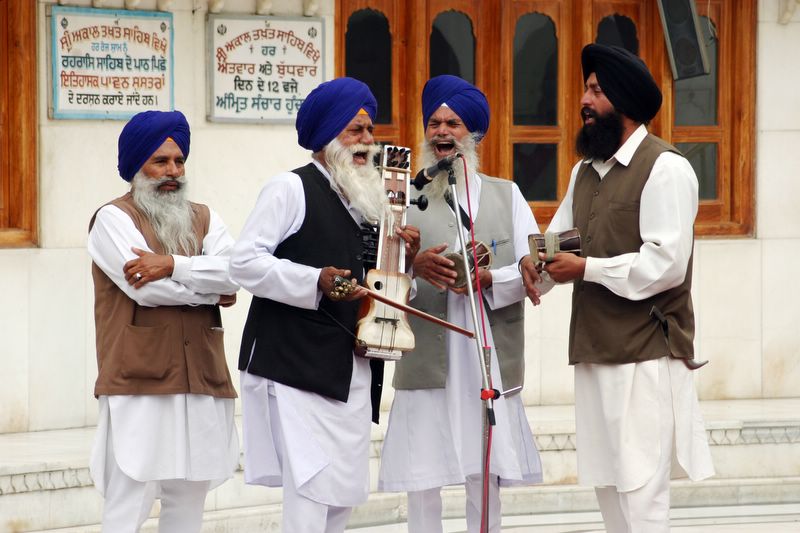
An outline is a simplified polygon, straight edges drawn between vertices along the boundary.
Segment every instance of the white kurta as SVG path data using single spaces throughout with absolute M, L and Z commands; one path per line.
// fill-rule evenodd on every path
M 714 472 L 693 380 L 693 373 L 679 360 L 654 360 L 622 365 L 579 364 L 575 366 L 576 418 L 578 469 L 579 482 L 584 485 L 615 486 L 622 492 L 642 487 L 654 474 L 660 455 L 658 393 L 660 380 L 669 379 L 672 395 L 672 410 L 675 421 L 675 453 L 678 463 L 691 479 L 698 480 L 711 476 Z M 584 279 L 604 286 L 619 296 L 633 300 L 642 300 L 681 284 L 684 280 L 693 245 L 693 226 L 698 204 L 697 179 L 688 161 L 677 154 L 666 152 L 658 156 L 641 195 L 639 224 L 643 244 L 639 251 L 608 258 L 587 257 Z M 590 162 L 602 179 L 615 164 L 628 165 L 636 150 L 648 133 L 643 124 L 633 133 L 612 158 L 605 162 Z M 547 231 L 558 232 L 574 227 L 572 209 L 575 180 L 581 165 L 591 164 L 582 160 L 573 168 L 567 192 Z
M 378 489 L 386 491 L 416 491 L 453 484 L 464 483 L 466 476 L 480 474 L 482 470 L 482 426 L 483 404 L 480 399 L 482 378 L 475 340 L 447 330 L 448 374 L 445 389 L 396 390 L 383 448 Z M 494 401 L 494 407 L 497 423 L 494 427 L 490 472 L 500 477 L 502 485 L 540 482 L 542 478 L 541 464 L 519 393 Z M 539 231 L 527 202 L 513 183 L 512 215 L 516 261 L 512 264 L 492 270 L 492 285 L 483 293 L 491 309 L 501 308 L 524 299 L 526 295 L 517 266 L 518 261 L 529 252 L 527 236 Z M 467 296 L 447 291 L 447 321 L 472 330 L 472 316 Z M 478 215 L 481 183 L 477 175 L 470 180 L 470 197 L 473 219 Z M 494 388 L 503 390 L 496 352 L 491 348 L 492 383 Z M 488 346 L 494 346 L 488 318 L 484 316 Z M 466 197 L 459 196 L 459 203 L 467 211 Z M 470 237 L 460 223 L 468 241 Z M 476 307 L 480 323 L 480 307 Z
M 295 486 L 301 495 L 323 504 L 346 507 L 357 505 L 367 500 L 369 477 L 368 466 L 371 414 L 370 392 L 371 372 L 368 360 L 355 355 L 348 402 L 342 402 L 243 372 L 241 376 L 244 424 L 245 479 L 247 483 L 281 487 L 284 461 L 288 461 Z M 317 284 L 321 269 L 276 258 L 273 254 L 278 245 L 299 230 L 305 218 L 306 209 L 303 185 L 298 175 L 286 171 L 271 178 L 263 188 L 235 246 L 231 259 L 231 275 L 253 295 L 306 309 L 317 309 L 322 296 Z M 361 215 L 340 195 L 343 204 L 357 223 L 361 223 Z M 328 172 L 315 161 L 317 168 L 330 180 Z
M 167 395 L 116 395 L 99 397 L 98 426 L 90 463 L 91 475 L 101 493 L 105 492 L 107 477 L 106 461 L 112 454 L 124 473 L 136 481 L 179 479 L 196 481 L 211 480 L 213 487 L 232 476 L 238 464 L 239 448 L 234 419 L 234 400 L 194 394 L 171 394 Z M 99 210 L 88 240 L 88 252 L 92 259 L 118 287 L 141 306 L 216 304 L 220 294 L 233 294 L 240 288 L 228 276 L 228 255 L 234 241 L 220 217 L 212 210 L 208 234 L 204 237 L 202 255 L 191 257 L 174 255 L 175 267 L 171 277 L 151 282 L 138 289 L 133 288 L 124 278 L 123 264 L 137 257 L 131 247 L 152 252 L 128 215 L 115 206 L 108 205 Z

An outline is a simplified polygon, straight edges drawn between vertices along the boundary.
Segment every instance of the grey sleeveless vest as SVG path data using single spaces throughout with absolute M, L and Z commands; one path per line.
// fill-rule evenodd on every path
M 443 388 L 446 382 L 448 362 L 445 329 L 425 320 L 409 315 L 409 321 L 416 340 L 416 350 L 405 354 L 396 364 L 393 382 L 394 389 L 418 389 Z M 480 175 L 482 181 L 479 209 L 475 223 L 475 233 L 476 239 L 490 245 L 493 240 L 496 244 L 496 254 L 493 258 L 493 268 L 514 264 L 516 260 L 513 243 L 512 195 L 512 183 L 507 180 Z M 524 377 L 524 301 L 493 311 L 485 305 L 499 361 L 504 389 L 522 385 Z M 422 250 L 438 244 L 449 243 L 447 253 L 458 249 L 455 231 L 455 218 L 443 198 L 430 202 L 427 211 L 409 210 L 408 223 L 420 228 Z M 447 316 L 447 292 L 438 289 L 421 278 L 417 278 L 417 292 L 410 305 L 444 320 Z M 464 355 L 473 358 L 478 365 L 478 356 Z

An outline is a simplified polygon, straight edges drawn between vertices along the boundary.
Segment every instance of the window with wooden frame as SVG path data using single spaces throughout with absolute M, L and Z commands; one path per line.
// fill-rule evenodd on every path
M 37 189 L 36 146 L 36 3 L 0 0 L 0 247 L 17 247 L 32 246 L 37 243 L 37 216 L 36 193 Z
M 533 208 L 540 225 L 545 228 L 566 191 L 571 168 L 576 161 L 574 137 L 580 127 L 579 102 L 584 87 L 579 54 L 585 43 L 599 42 L 637 48 L 665 95 L 662 108 L 648 129 L 682 150 L 694 167 L 700 183 L 700 207 L 696 224 L 697 235 L 753 235 L 754 229 L 756 0 L 697 0 L 696 7 L 711 69 L 709 75 L 676 81 L 672 77 L 657 0 L 338 0 L 336 12 L 336 74 L 364 79 L 375 92 L 379 105 L 391 110 L 380 115 L 375 134 L 380 141 L 418 147 L 423 137 L 420 98 L 423 85 L 430 76 L 445 73 L 459 75 L 479 86 L 487 96 L 491 109 L 491 126 L 479 149 L 484 173 L 515 180 Z

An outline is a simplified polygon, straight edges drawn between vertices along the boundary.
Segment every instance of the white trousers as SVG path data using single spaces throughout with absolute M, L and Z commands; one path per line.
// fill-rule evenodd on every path
M 427 490 L 408 492 L 408 533 L 443 533 L 441 486 Z M 479 533 L 481 526 L 482 488 L 482 480 L 480 475 L 471 475 L 466 478 L 465 488 L 466 494 L 466 512 L 467 532 L 472 533 Z M 489 533 L 500 533 L 501 515 L 499 492 L 499 478 L 493 475 L 489 477 Z
M 148 516 L 156 498 L 160 496 L 161 508 L 159 520 L 159 533 L 200 533 L 202 524 L 204 503 L 210 485 L 209 481 L 166 480 L 140 482 L 129 477 L 120 469 L 116 461 L 110 461 L 112 469 L 106 487 L 102 521 L 102 533 L 137 533 Z
M 282 507 L 283 511 L 282 524 L 282 532 L 287 533 L 342 533 L 345 529 L 347 522 L 352 511 L 352 507 L 337 507 L 317 502 L 298 493 L 293 480 L 288 461 L 283 463 L 283 498 Z
M 347 522 L 352 511 L 352 507 L 341 507 L 324 504 L 311 499 L 298 493 L 291 467 L 291 461 L 287 460 L 284 452 L 286 444 L 283 433 L 278 431 L 279 449 L 277 449 L 278 459 L 281 463 L 283 496 L 282 507 L 282 533 L 342 533 L 345 529 Z M 280 415 L 277 406 L 277 402 L 272 401 L 269 408 L 271 417 L 274 422 L 274 427 L 280 427 L 279 419 Z
M 654 474 L 643 486 L 631 491 L 619 492 L 616 487 L 594 487 L 607 533 L 669 533 L 670 477 L 674 449 L 675 427 L 670 380 L 661 373 L 659 380 L 659 437 L 661 453 Z

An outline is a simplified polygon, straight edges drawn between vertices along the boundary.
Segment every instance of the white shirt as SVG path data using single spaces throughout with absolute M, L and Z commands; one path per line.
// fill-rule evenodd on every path
M 88 239 L 88 251 L 91 258 L 116 285 L 130 298 L 142 306 L 151 307 L 165 305 L 193 305 L 216 304 L 221 294 L 233 294 L 240 288 L 228 275 L 228 258 L 234 241 L 220 217 L 211 209 L 208 234 L 204 238 L 202 255 L 191 257 L 172 255 L 175 265 L 171 277 L 148 283 L 137 290 L 125 280 L 123 268 L 126 262 L 139 257 L 131 250 L 132 246 L 152 253 L 141 233 L 137 230 L 131 218 L 116 206 L 106 205 L 98 211 Z
M 234 248 L 231 261 L 231 273 L 241 286 L 256 296 L 270 299 L 305 309 L 317 309 L 322 294 L 317 285 L 321 269 L 277 258 L 273 254 L 278 245 L 299 230 L 303 223 L 306 211 L 304 189 L 299 176 L 291 172 L 285 172 L 272 177 L 263 188 Z M 355 221 L 360 224 L 361 215 L 339 194 L 341 200 Z M 327 179 L 331 179 L 326 169 L 315 160 L 314 163 Z
M 211 480 L 217 483 L 232 476 L 238 464 L 239 447 L 234 422 L 234 400 L 193 394 L 168 395 L 117 395 L 100 397 L 100 412 L 90 468 L 97 488 L 104 493 L 106 481 L 106 457 L 113 457 L 128 476 L 139 481 L 166 479 Z M 212 210 L 208 234 L 203 238 L 202 255 L 191 257 L 174 255 L 175 265 L 172 277 L 151 282 L 136 290 L 125 280 L 123 268 L 126 262 L 138 257 L 130 248 L 135 247 L 152 252 L 129 216 L 116 206 L 108 205 L 99 210 L 88 239 L 88 252 L 92 259 L 125 294 L 142 306 L 216 304 L 221 294 L 234 294 L 239 287 L 228 275 L 228 255 L 234 241 L 220 217 Z
M 482 466 L 482 421 L 483 405 L 479 396 L 482 380 L 475 340 L 447 330 L 448 374 L 445 389 L 396 390 L 383 449 L 378 489 L 389 491 L 415 491 L 465 482 L 466 476 L 480 474 Z M 501 485 L 541 482 L 541 465 L 519 393 L 494 401 L 494 409 L 497 422 L 493 430 L 491 472 L 499 476 Z M 495 310 L 525 299 L 525 292 L 517 266 L 518 261 L 529 253 L 527 236 L 539 231 L 529 206 L 516 185 L 512 183 L 512 221 L 514 232 L 513 242 L 516 262 L 492 270 L 492 286 L 483 289 L 485 300 Z M 447 321 L 472 330 L 472 316 L 467 296 L 447 291 Z M 473 219 L 478 215 L 481 184 L 479 176 L 475 175 L 469 181 L 470 208 Z M 496 351 L 491 349 L 492 387 L 503 390 Z M 479 322 L 487 326 L 486 335 L 489 347 L 495 345 L 485 312 L 482 321 L 476 294 L 476 306 Z M 459 191 L 459 204 L 469 213 L 465 192 Z M 458 226 L 469 243 L 467 231 L 459 222 Z
M 619 296 L 633 300 L 641 300 L 681 284 L 685 276 L 689 258 L 693 248 L 693 226 L 698 207 L 698 185 L 696 176 L 689 162 L 680 155 L 670 152 L 663 152 L 656 160 L 649 178 L 642 191 L 640 203 L 640 232 L 643 244 L 639 251 L 607 258 L 587 257 L 584 280 L 601 284 Z M 636 150 L 647 135 L 645 125 L 640 125 L 613 156 L 607 162 L 591 161 L 580 161 L 573 168 L 567 192 L 547 230 L 556 233 L 574 228 L 572 203 L 576 178 L 581 165 L 592 164 L 602 180 L 615 164 L 628 165 Z
M 354 356 L 348 402 L 342 402 L 295 388 L 245 372 L 241 373 L 244 425 L 245 479 L 247 483 L 281 487 L 287 465 L 293 477 L 293 485 L 301 495 L 327 505 L 354 506 L 367 500 L 369 479 L 368 458 L 371 412 L 370 393 L 371 373 L 368 359 Z M 284 172 L 269 179 L 263 188 L 234 248 L 231 259 L 231 275 L 247 290 L 255 296 L 306 309 L 317 309 L 323 295 L 317 286 L 321 269 L 277 258 L 273 255 L 279 244 L 301 229 L 306 213 L 305 194 L 300 176 L 291 172 Z M 362 215 L 339 194 L 341 201 L 356 223 L 361 223 Z M 315 160 L 318 169 L 330 181 L 330 174 Z
M 680 361 L 668 359 L 666 363 L 656 360 L 619 365 L 600 365 L 581 363 L 575 366 L 576 421 L 579 483 L 596 486 L 616 486 L 621 492 L 637 489 L 649 480 L 656 468 L 660 454 L 659 431 L 672 426 L 660 422 L 659 401 L 668 401 L 659 395 L 658 381 L 667 379 L 670 383 L 676 454 L 681 467 L 694 481 L 713 475 L 713 468 L 697 400 L 692 373 Z M 685 277 L 693 246 L 693 226 L 698 207 L 698 186 L 695 173 L 686 158 L 671 152 L 663 152 L 656 160 L 641 195 L 639 220 L 642 245 L 638 251 L 607 258 L 587 257 L 584 280 L 601 284 L 619 296 L 633 300 L 642 300 L 681 284 Z M 573 168 L 567 193 L 548 228 L 552 233 L 574 228 L 572 205 L 575 181 L 581 165 L 592 164 L 602 180 L 615 164 L 628 165 L 647 133 L 645 126 L 641 124 L 608 161 L 580 161 Z

